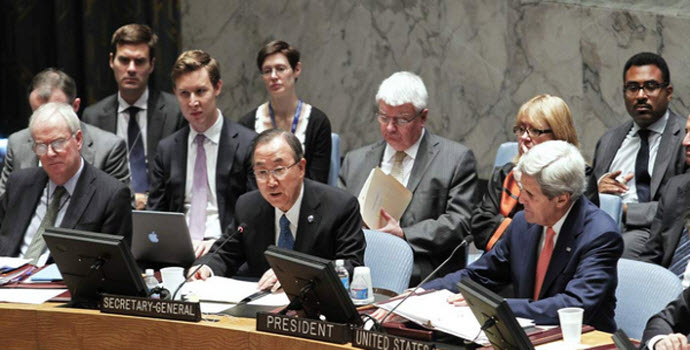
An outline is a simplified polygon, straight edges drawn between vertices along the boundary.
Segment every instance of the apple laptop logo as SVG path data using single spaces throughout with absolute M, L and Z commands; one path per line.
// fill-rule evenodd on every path
M 153 243 L 158 243 L 159 241 L 158 235 L 157 235 L 155 231 L 153 231 L 148 234 L 148 236 L 149 240 Z

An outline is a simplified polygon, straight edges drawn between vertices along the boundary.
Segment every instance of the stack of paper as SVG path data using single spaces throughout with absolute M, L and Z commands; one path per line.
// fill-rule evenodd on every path
M 481 326 L 468 306 L 455 306 L 447 302 L 447 298 L 454 293 L 447 290 L 442 290 L 429 293 L 412 296 L 404 303 L 393 312 L 426 328 L 440 331 L 468 340 L 481 344 L 489 344 L 488 338 L 480 331 Z M 399 300 L 392 302 L 386 302 L 376 305 L 386 310 L 390 310 L 401 302 Z M 526 319 L 517 317 L 517 319 L 522 328 L 534 326 L 533 320 Z
M 30 262 L 32 260 L 30 259 L 19 258 L 7 257 L 0 257 L 0 273 L 2 273 L 10 271 L 18 268 Z

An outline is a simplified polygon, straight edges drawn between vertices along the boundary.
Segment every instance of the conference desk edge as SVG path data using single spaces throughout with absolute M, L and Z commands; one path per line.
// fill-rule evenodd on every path
M 212 316 L 218 322 L 202 321 L 198 323 L 99 313 L 99 310 L 89 310 L 65 308 L 56 303 L 49 303 L 38 305 L 6 303 L 0 303 L 0 348 L 17 349 L 131 349 L 143 348 L 190 349 L 227 349 L 231 343 L 233 349 L 343 349 L 354 349 L 350 344 L 341 345 L 257 331 L 255 319 L 226 316 Z M 610 334 L 596 331 L 583 335 L 583 343 L 593 346 L 611 343 Z

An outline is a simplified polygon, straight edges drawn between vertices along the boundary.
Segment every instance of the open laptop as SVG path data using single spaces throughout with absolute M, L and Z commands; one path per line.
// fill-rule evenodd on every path
M 137 262 L 143 266 L 158 268 L 168 266 L 190 267 L 195 259 L 194 249 L 184 214 L 175 212 L 140 211 L 134 210 L 132 214 L 133 227 L 132 248 L 132 253 Z

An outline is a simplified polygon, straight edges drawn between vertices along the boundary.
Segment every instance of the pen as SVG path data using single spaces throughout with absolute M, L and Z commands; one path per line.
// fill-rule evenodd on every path
M 259 291 L 254 293 L 248 296 L 241 300 L 238 304 L 244 304 L 258 299 L 266 295 L 271 294 L 270 290 L 261 290 Z

